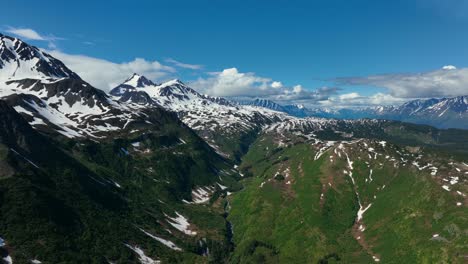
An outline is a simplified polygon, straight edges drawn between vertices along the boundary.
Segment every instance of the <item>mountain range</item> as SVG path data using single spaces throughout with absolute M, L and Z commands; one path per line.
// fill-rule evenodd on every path
M 257 99 L 247 102 L 243 102 L 243 104 L 258 106 L 284 112 L 297 117 L 308 117 L 306 116 L 341 119 L 350 119 L 371 118 L 395 120 L 412 123 L 429 125 L 440 128 L 451 128 L 468 129 L 468 96 L 459 96 L 451 98 L 441 98 L 421 99 L 410 101 L 398 106 L 378 106 L 355 108 L 327 109 L 328 108 L 307 108 L 301 105 L 281 105 L 269 100 L 261 99 Z
M 382 113 L 419 118 L 447 118 L 444 126 L 451 127 L 449 121 L 462 123 L 466 115 L 466 97 L 415 101 L 400 107 L 374 108 L 375 118 L 352 119 L 331 119 L 326 115 L 302 106 L 283 106 L 267 100 L 240 103 L 199 93 L 180 80 L 156 83 L 136 73 L 108 93 L 95 88 L 50 54 L 19 39 L 0 34 L 0 262 L 9 263 L 355 263 L 465 263 L 468 252 L 467 220 L 468 130 L 441 128 L 392 120 Z

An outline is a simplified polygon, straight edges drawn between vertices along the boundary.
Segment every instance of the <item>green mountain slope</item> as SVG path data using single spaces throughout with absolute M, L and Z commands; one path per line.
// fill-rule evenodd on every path
M 213 204 L 218 196 L 225 195 L 226 187 L 233 189 L 239 188 L 236 182 L 237 173 L 229 162 L 220 157 L 172 114 L 156 109 L 153 114 L 159 121 L 157 125 L 124 136 L 98 141 L 90 140 L 50 139 L 38 133 L 12 108 L 0 101 L 0 164 L 2 168 L 0 176 L 0 236 L 7 244 L 2 250 L 2 256 L 10 255 L 16 263 L 25 263 L 34 259 L 47 263 L 103 263 L 108 261 L 121 263 L 136 262 L 141 258 L 137 253 L 142 252 L 149 258 L 166 262 L 194 262 L 221 261 L 227 257 L 230 245 L 226 238 L 226 223 L 223 217 L 224 210 L 221 204 Z M 214 199 L 203 204 L 192 204 L 192 189 L 208 186 Z M 209 256 L 202 256 L 209 251 Z
M 468 188 L 466 182 L 468 167 L 466 163 L 436 151 L 419 148 L 407 148 L 389 143 L 372 140 L 360 140 L 335 142 L 295 139 L 293 135 L 283 137 L 273 134 L 263 134 L 254 144 L 243 160 L 241 170 L 252 177 L 243 180 L 246 188 L 231 198 L 231 209 L 229 219 L 234 227 L 234 240 L 236 247 L 231 259 L 233 263 L 369 263 L 373 262 L 394 263 L 464 263 L 468 250 L 466 195 Z M 286 137 L 289 141 L 284 143 Z

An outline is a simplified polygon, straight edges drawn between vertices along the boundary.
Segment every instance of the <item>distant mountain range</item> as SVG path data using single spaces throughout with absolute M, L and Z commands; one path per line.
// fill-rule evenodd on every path
M 351 119 L 372 118 L 394 120 L 413 123 L 430 125 L 439 128 L 453 128 L 468 129 L 468 96 L 460 96 L 451 98 L 441 98 L 421 99 L 410 101 L 398 106 L 378 106 L 352 109 L 348 108 L 340 109 L 314 108 L 307 108 L 301 105 L 281 105 L 272 101 L 263 99 L 258 99 L 248 102 L 242 102 L 244 104 L 267 108 L 287 113 L 293 116 L 300 117 L 308 117 L 306 116 L 316 117 L 342 119 Z

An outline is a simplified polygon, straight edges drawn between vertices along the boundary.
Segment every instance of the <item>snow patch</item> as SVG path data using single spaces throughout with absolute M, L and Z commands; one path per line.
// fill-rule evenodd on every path
M 171 217 L 165 214 L 165 216 L 169 219 L 166 219 L 167 222 L 175 228 L 180 231 L 186 234 L 187 235 L 193 236 L 197 235 L 197 232 L 193 231 L 192 232 L 189 228 L 190 224 L 187 219 L 176 211 L 175 214 L 176 212 L 177 217 Z
M 314 158 L 314 160 L 318 160 L 327 150 L 335 144 L 335 141 L 327 141 L 325 145 L 321 148 L 319 150 L 316 154 Z
M 365 208 L 364 209 L 362 205 L 361 204 L 357 214 L 357 219 L 359 222 L 362 218 L 365 212 L 371 207 L 372 203 L 371 203 Z
M 457 183 L 458 183 L 459 177 L 450 177 L 450 184 L 453 185 Z
M 372 175 L 373 171 L 374 170 L 370 169 L 369 178 L 369 182 L 372 182 L 373 180 Z
M 128 244 L 125 244 L 125 247 L 126 246 L 136 253 L 138 255 L 140 263 L 145 264 L 157 264 L 162 263 L 158 260 L 154 260 L 146 255 L 142 249 L 140 247 L 136 246 L 132 246 Z
M 182 251 L 182 249 L 177 246 L 172 242 L 159 237 L 152 234 L 140 228 L 140 230 L 148 236 L 159 242 L 172 249 L 176 251 Z
M 228 188 L 228 187 L 225 186 L 220 184 L 221 183 L 217 183 L 217 185 L 222 189 L 220 190 L 224 190 Z
M 192 203 L 196 204 L 200 204 L 205 203 L 209 201 L 214 190 L 214 187 L 210 186 L 206 186 L 204 187 L 200 187 L 193 190 L 192 191 Z
M 7 255 L 9 256 L 4 257 L 3 260 L 5 263 L 6 264 L 12 264 L 13 262 L 12 258 L 10 257 L 12 256 Z

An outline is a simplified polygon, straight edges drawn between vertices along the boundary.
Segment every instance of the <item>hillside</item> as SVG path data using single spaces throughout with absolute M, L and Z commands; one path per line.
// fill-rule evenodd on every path
M 283 138 L 276 133 L 264 133 L 253 145 L 243 160 L 239 170 L 252 177 L 243 181 L 245 189 L 229 199 L 231 208 L 229 219 L 234 227 L 236 248 L 231 259 L 232 263 L 330 263 L 369 263 L 373 262 L 392 263 L 428 263 L 440 261 L 448 263 L 464 263 L 467 250 L 467 238 L 464 232 L 468 215 L 465 209 L 467 188 L 466 179 L 468 172 L 467 156 L 461 159 L 443 155 L 439 152 L 417 147 L 409 147 L 384 141 L 364 139 L 328 140 L 295 138 L 291 136 Z
M 9 80 L 0 85 L 3 98 L 0 102 L 0 165 L 2 169 L 0 173 L 0 235 L 2 242 L 1 253 L 5 260 L 12 259 L 20 264 L 35 260 L 47 263 L 79 263 L 136 262 L 143 259 L 168 262 L 193 262 L 216 261 L 226 259 L 230 243 L 225 239 L 226 227 L 223 206 L 212 205 L 211 197 L 225 196 L 227 190 L 235 190 L 240 188 L 236 181 L 239 175 L 231 162 L 220 156 L 173 114 L 159 107 L 141 109 L 131 105 L 112 101 L 108 95 L 84 82 L 77 75 L 44 77 L 38 74 L 14 81 L 15 87 Z M 31 58 L 19 57 L 15 60 L 30 62 Z M 24 43 L 17 40 L 8 38 L 7 42 Z M 47 62 L 54 61 L 37 51 L 45 57 Z M 204 258 L 207 250 L 212 253 Z M 42 65 L 39 59 L 36 65 Z

